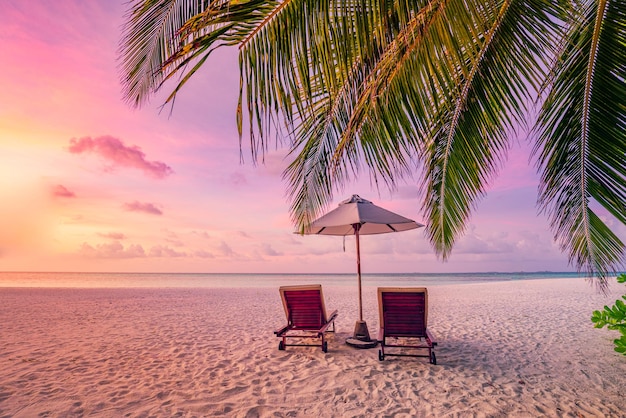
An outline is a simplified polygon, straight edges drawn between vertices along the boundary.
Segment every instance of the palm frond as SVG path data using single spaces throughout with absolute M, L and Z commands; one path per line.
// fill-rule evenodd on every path
M 120 63 L 122 74 L 123 95 L 125 99 L 134 106 L 138 106 L 145 102 L 161 83 L 163 78 L 160 70 L 163 62 L 177 49 L 177 33 L 187 20 L 201 11 L 205 2 L 201 0 L 191 1 L 179 1 L 165 0 L 143 1 L 137 0 L 129 4 L 120 44 Z
M 221 46 L 236 44 L 246 37 L 267 14 L 271 12 L 279 1 L 247 0 L 232 2 L 228 0 L 137 0 L 130 2 L 120 44 L 120 64 L 122 75 L 123 97 L 132 105 L 139 106 L 146 102 L 150 95 L 160 89 L 164 82 L 179 74 L 183 75 L 165 103 L 173 101 L 177 93 L 188 80 L 204 63 L 212 51 Z M 193 63 L 192 68 L 185 73 L 186 67 Z
M 292 195 L 292 212 L 294 221 L 301 229 L 314 219 L 331 199 L 335 188 L 339 188 L 359 172 L 361 159 L 365 161 L 375 183 L 379 175 L 391 189 L 400 175 L 410 173 L 411 155 L 420 149 L 414 133 L 419 127 L 420 119 L 411 117 L 405 108 L 388 108 L 398 105 L 398 100 L 392 103 L 387 100 L 389 85 L 398 85 L 398 79 L 406 78 L 409 73 L 404 66 L 410 57 L 412 49 L 419 45 L 424 26 L 428 24 L 436 8 L 427 7 L 418 13 L 389 41 L 378 41 L 379 48 L 370 49 L 365 57 L 355 53 L 348 73 L 340 86 L 331 94 L 318 98 L 312 106 L 313 112 L 297 128 L 295 149 L 303 149 L 285 173 Z
M 567 41 L 558 58 L 536 126 L 537 142 L 535 150 L 542 173 L 539 200 L 542 211 L 548 213 L 555 236 L 563 251 L 569 252 L 570 261 L 580 269 L 597 275 L 600 288 L 606 288 L 606 276 L 619 269 L 624 253 L 624 245 L 590 208 L 590 200 L 594 199 L 621 222 L 626 224 L 626 135 L 626 110 L 623 99 L 626 95 L 625 79 L 626 73 L 626 21 L 625 17 L 626 4 L 622 1 L 588 1 L 569 10 Z
M 472 210 L 505 159 L 509 146 L 508 137 L 516 125 L 523 122 L 526 109 L 523 104 L 532 96 L 529 88 L 540 83 L 542 75 L 542 48 L 549 48 L 552 31 L 550 16 L 554 13 L 541 1 L 512 1 L 485 3 L 484 8 L 476 10 L 484 15 L 485 28 L 477 27 L 476 32 L 484 34 L 476 39 L 469 35 L 467 39 L 474 39 L 474 46 L 466 41 L 467 59 L 458 73 L 457 90 L 450 90 L 446 103 L 438 117 L 439 125 L 434 128 L 422 186 L 425 199 L 423 208 L 427 216 L 427 233 L 436 250 L 443 258 L 447 258 L 456 240 L 463 232 Z

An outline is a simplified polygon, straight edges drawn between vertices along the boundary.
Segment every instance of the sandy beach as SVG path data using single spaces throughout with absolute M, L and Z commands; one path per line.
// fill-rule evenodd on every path
M 339 309 L 336 334 L 329 337 L 329 351 L 325 354 L 317 347 L 290 347 L 280 352 L 273 331 L 285 322 L 278 289 L 264 288 L 200 289 L 70 289 L 0 288 L 0 417 L 130 416 L 185 417 L 223 416 L 230 417 L 370 417 L 374 416 L 499 417 L 619 417 L 626 412 L 626 358 L 612 350 L 616 332 L 594 328 L 589 319 L 593 310 L 614 302 L 623 291 L 623 286 L 613 285 L 607 298 L 582 279 L 559 279 L 478 284 L 429 286 L 429 327 L 438 339 L 436 366 L 424 359 L 389 357 L 380 363 L 377 349 L 361 350 L 346 345 L 358 315 L 356 289 L 344 286 L 324 286 L 327 309 Z M 363 288 L 364 317 L 373 336 L 378 332 L 376 287 Z

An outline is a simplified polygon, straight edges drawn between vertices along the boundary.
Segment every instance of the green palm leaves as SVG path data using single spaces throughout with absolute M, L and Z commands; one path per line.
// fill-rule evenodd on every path
M 552 11 L 542 2 L 493 2 L 481 21 L 485 27 L 477 29 L 480 33 L 470 56 L 456 66 L 463 70 L 455 82 L 456 89 L 445 93 L 446 105 L 433 121 L 442 125 L 434 134 L 426 172 L 427 198 L 425 204 L 431 227 L 427 230 L 437 250 L 445 257 L 467 221 L 472 206 L 483 193 L 487 183 L 496 173 L 506 154 L 508 147 L 508 136 L 517 124 L 524 123 L 525 107 L 532 95 L 531 89 L 538 84 L 542 74 L 541 52 L 549 49 L 554 33 L 549 20 Z M 475 39 L 474 34 L 466 34 L 466 39 Z M 456 32 L 451 32 L 451 36 L 458 36 Z M 471 46 L 462 46 L 466 51 Z
M 471 2 L 460 0 L 307 0 L 273 1 L 248 0 L 176 1 L 136 0 L 130 8 L 121 51 L 125 97 L 138 105 L 175 73 L 183 75 L 168 101 L 205 61 L 215 47 L 239 44 L 241 79 L 240 104 L 237 110 L 240 135 L 247 126 L 254 156 L 261 155 L 271 137 L 287 138 L 292 160 L 285 173 L 294 223 L 302 228 L 321 213 L 338 189 L 352 178 L 367 172 L 375 183 L 394 188 L 398 180 L 419 175 L 428 235 L 437 253 L 445 259 L 465 227 L 472 210 L 505 159 L 514 128 L 525 125 L 541 87 L 546 93 L 534 130 L 539 169 L 543 172 L 539 206 L 549 214 L 556 238 L 577 267 L 599 274 L 600 282 L 623 261 L 624 245 L 589 208 L 591 200 L 603 206 L 621 222 L 626 223 L 625 206 L 624 73 L 625 36 L 624 1 L 557 3 L 539 0 L 491 0 Z
M 548 92 L 536 125 L 537 139 L 535 151 L 539 156 L 539 163 L 543 170 L 539 201 L 542 208 L 549 214 L 555 235 L 563 250 L 569 253 L 571 262 L 591 272 L 607 272 L 607 266 L 617 266 L 623 253 L 624 245 L 589 206 L 592 199 L 604 207 L 622 223 L 626 223 L 626 188 L 625 139 L 626 117 L 625 108 L 626 86 L 623 81 L 626 71 L 626 4 L 619 2 L 575 3 L 573 8 L 566 10 L 567 35 L 562 42 L 557 61 L 547 82 Z

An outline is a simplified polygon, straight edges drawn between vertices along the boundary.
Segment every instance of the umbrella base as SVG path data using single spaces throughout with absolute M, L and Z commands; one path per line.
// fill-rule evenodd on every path
M 370 338 L 369 332 L 365 321 L 360 320 L 356 322 L 354 333 L 354 336 L 346 340 L 346 344 L 358 348 L 373 348 L 378 345 L 378 341 Z
M 362 320 L 357 320 L 355 326 L 353 337 L 355 339 L 365 341 L 369 341 L 371 340 L 366 322 Z
M 346 344 L 356 348 L 363 349 L 367 349 L 374 348 L 378 345 L 378 341 L 376 340 L 364 341 L 357 339 L 351 337 L 351 338 L 346 339 Z

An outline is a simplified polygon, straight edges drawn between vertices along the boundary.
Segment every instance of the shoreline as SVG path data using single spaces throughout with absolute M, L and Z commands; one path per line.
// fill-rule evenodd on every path
M 328 354 L 315 347 L 288 347 L 286 351 L 277 351 L 278 340 L 272 332 L 286 321 L 277 288 L 184 288 L 152 289 L 0 288 L 0 325 L 3 337 L 0 343 L 0 416 L 28 417 L 40 415 L 51 416 L 312 416 L 619 416 L 626 408 L 623 378 L 626 374 L 626 358 L 612 350 L 618 332 L 592 328 L 591 312 L 617 300 L 623 289 L 612 285 L 609 297 L 598 293 L 583 279 L 549 279 L 429 286 L 429 328 L 438 340 L 436 367 L 425 359 L 393 358 L 379 362 L 376 349 L 361 350 L 345 345 L 345 339 L 351 335 L 357 315 L 357 290 L 346 286 L 323 286 L 326 308 L 339 310 L 336 335 L 330 334 Z M 363 286 L 364 316 L 372 336 L 377 335 L 378 317 L 375 286 Z
M 295 284 L 305 284 L 318 283 L 324 286 L 337 286 L 354 287 L 357 277 L 355 273 L 324 274 L 304 273 L 185 273 L 81 273 L 0 272 L 0 288 L 138 288 L 251 288 L 255 287 L 276 288 L 286 283 Z M 581 274 L 572 272 L 512 272 L 506 273 L 487 272 L 483 273 L 362 273 L 363 286 L 424 286 L 431 287 L 445 285 L 460 285 L 474 283 L 490 283 L 557 279 L 561 280 L 574 279 L 590 282 L 594 281 Z M 610 277 L 608 283 L 615 284 L 615 277 Z

